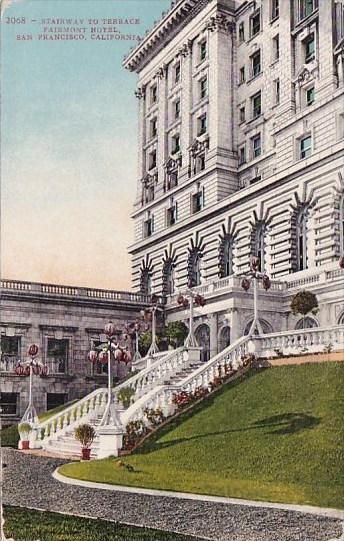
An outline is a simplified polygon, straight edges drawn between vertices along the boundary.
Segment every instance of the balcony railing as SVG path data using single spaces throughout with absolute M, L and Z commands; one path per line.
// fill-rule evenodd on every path
M 137 303 L 150 304 L 150 296 L 132 292 L 121 291 L 78 287 L 50 284 L 38 283 L 4 279 L 0 281 L 0 286 L 2 290 L 9 291 L 20 294 L 22 292 L 34 295 L 39 294 L 50 296 L 61 296 L 71 298 L 78 298 L 109 301 L 117 301 L 125 303 Z

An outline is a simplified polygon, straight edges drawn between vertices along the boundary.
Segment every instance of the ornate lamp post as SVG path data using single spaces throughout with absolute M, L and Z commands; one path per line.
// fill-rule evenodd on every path
M 270 279 L 267 274 L 259 272 L 259 258 L 255 257 L 251 257 L 250 264 L 250 270 L 243 278 L 241 284 L 242 288 L 246 291 L 248 291 L 251 284 L 251 279 L 253 282 L 253 286 L 254 316 L 253 321 L 251 327 L 249 331 L 249 335 L 252 335 L 257 328 L 259 334 L 263 334 L 263 330 L 258 316 L 258 280 L 262 280 L 263 286 L 265 290 L 270 289 L 271 285 Z
M 177 303 L 185 308 L 189 308 L 189 332 L 185 340 L 184 345 L 186 347 L 198 347 L 198 343 L 194 334 L 193 326 L 194 312 L 194 305 L 199 306 L 204 306 L 206 301 L 205 301 L 204 297 L 197 293 L 193 292 L 191 288 L 188 288 L 184 294 L 180 293 L 177 298 Z
M 25 361 L 19 361 L 17 366 L 15 370 L 16 374 L 22 376 L 29 376 L 29 398 L 28 405 L 26 409 L 21 422 L 27 422 L 31 424 L 36 424 L 38 421 L 38 417 L 35 408 L 33 404 L 33 394 L 32 389 L 33 379 L 33 375 L 48 375 L 48 366 L 41 362 L 36 359 L 39 351 L 39 347 L 35 344 L 29 346 L 28 354 L 30 357 L 30 359 Z
M 128 323 L 127 327 L 126 328 L 127 332 L 135 341 L 135 350 L 133 358 L 134 363 L 138 361 L 142 358 L 139 349 L 139 334 L 142 328 L 141 322 L 137 319 L 136 321 L 132 323 Z
M 158 311 L 162 311 L 162 308 L 158 306 L 158 298 L 156 295 L 152 295 L 152 306 L 145 310 L 141 311 L 142 318 L 146 321 L 150 321 L 152 326 L 152 340 L 151 344 L 147 353 L 147 357 L 150 357 L 157 353 L 159 353 L 159 349 L 157 344 L 156 327 L 156 314 Z
M 90 351 L 88 355 L 89 360 L 93 363 L 99 362 L 108 365 L 108 391 L 107 404 L 99 426 L 111 425 L 120 426 L 120 421 L 117 414 L 115 405 L 112 400 L 112 380 L 111 363 L 112 357 L 117 361 L 130 362 L 131 358 L 131 355 L 129 351 L 125 351 L 119 344 L 116 337 L 117 333 L 114 323 L 110 322 L 105 326 L 106 342 L 99 345 L 100 352 L 96 348 Z

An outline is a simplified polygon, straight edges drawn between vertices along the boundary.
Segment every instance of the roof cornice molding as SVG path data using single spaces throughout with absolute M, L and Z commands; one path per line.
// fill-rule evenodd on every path
M 163 12 L 163 17 L 160 22 L 156 22 L 153 28 L 143 39 L 138 46 L 132 49 L 124 59 L 123 66 L 130 71 L 134 71 L 139 72 L 148 64 L 152 57 L 157 55 L 178 33 L 183 28 L 199 13 L 210 3 L 216 0 L 180 0 L 171 4 L 172 8 L 167 14 Z

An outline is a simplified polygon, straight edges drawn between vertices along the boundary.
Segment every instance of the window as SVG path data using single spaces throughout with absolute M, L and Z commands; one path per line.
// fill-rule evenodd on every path
M 157 95 L 158 97 L 157 89 L 157 85 L 153 85 L 151 88 L 150 94 L 150 98 L 151 104 L 155 104 L 157 101 Z
M 49 368 L 51 372 L 57 374 L 62 373 L 66 373 L 67 369 L 69 353 L 69 339 L 62 339 L 48 338 L 47 347 L 47 357 Z
M 241 22 L 239 25 L 238 34 L 239 39 L 239 43 L 241 43 L 245 41 L 244 23 L 245 22 Z
M 150 170 L 156 167 L 157 163 L 157 154 L 156 150 L 153 151 L 149 153 L 149 158 L 148 169 Z
M 56 408 L 56 407 L 64 405 L 68 400 L 68 395 L 64 393 L 47 393 L 47 405 L 46 409 L 49 410 Z
M 299 0 L 299 20 L 301 20 L 309 16 L 317 9 L 318 5 L 318 0 Z
M 181 104 L 180 99 L 177 99 L 174 103 L 174 115 L 175 119 L 178 119 L 180 116 L 181 108 Z
M 300 157 L 301 159 L 309 157 L 311 154 L 312 140 L 310 135 L 305 137 L 300 140 Z
M 314 60 L 315 56 L 315 39 L 314 32 L 303 41 L 304 53 L 304 59 L 305 63 L 308 63 Z
M 252 153 L 253 159 L 258 157 L 261 156 L 261 150 L 262 152 L 261 145 L 261 135 L 259 134 L 252 138 Z
M 271 0 L 271 18 L 272 20 L 278 18 L 279 16 L 279 0 Z
M 206 97 L 208 93 L 208 82 L 207 77 L 205 77 L 200 81 L 199 86 L 200 84 L 200 99 L 202 99 Z
M 141 270 L 141 293 L 147 295 L 151 295 L 152 291 L 152 276 L 150 270 L 146 269 Z
M 199 57 L 201 62 L 205 60 L 207 55 L 207 42 L 208 41 L 204 40 L 199 44 Z
M 190 251 L 188 264 L 189 272 L 188 271 L 189 285 L 190 287 L 194 287 L 200 285 L 202 281 L 202 266 L 201 262 L 202 258 L 202 253 L 196 247 L 191 251 Z
M 198 191 L 192 197 L 192 213 L 196 213 L 203 209 L 204 207 L 204 188 L 201 189 L 199 185 L 198 187 Z
M 157 134 L 157 118 L 155 118 L 150 121 L 150 134 L 152 138 L 156 136 Z
M 251 99 L 252 111 L 252 118 L 254 119 L 260 116 L 261 114 L 261 92 L 256 93 Z
M 245 146 L 243 146 L 239 148 L 239 165 L 245 164 L 246 160 Z
M 166 295 L 170 295 L 174 294 L 175 290 L 175 264 L 171 261 L 166 262 L 164 267 L 165 287 L 165 293 Z
M 9 336 L 1 335 L 1 359 L 4 360 L 8 359 L 18 360 L 20 356 L 20 336 Z
M 207 116 L 205 113 L 198 118 L 198 130 L 197 135 L 200 136 L 206 133 L 207 131 Z
M 241 106 L 243 107 L 240 107 L 239 112 L 239 117 L 240 123 L 244 122 L 245 120 L 245 106 Z
M 143 234 L 144 232 L 144 238 L 150 237 L 153 234 L 154 230 L 154 217 L 149 211 L 147 217 L 147 218 L 144 222 L 144 229 Z
M 315 94 L 314 87 L 312 87 L 306 90 L 306 100 L 307 106 L 309 106 L 313 104 L 315 99 Z
M 177 221 L 178 215 L 178 206 L 176 201 L 175 203 L 172 197 L 171 199 L 170 206 L 167 210 L 167 225 L 170 226 L 174 225 Z
M 275 101 L 275 105 L 278 105 L 280 102 L 280 81 L 281 80 L 277 79 L 274 81 L 274 85 Z
M 0 402 L 1 414 L 4 415 L 16 415 L 17 413 L 18 393 L 14 393 L 2 392 L 0 394 Z
M 196 174 L 204 170 L 205 168 L 205 153 L 201 153 L 196 156 L 194 162 L 194 171 L 193 169 L 194 174 Z
M 260 74 L 261 70 L 261 53 L 259 49 L 258 51 L 254 53 L 251 57 L 251 73 L 252 77 L 254 77 Z
M 250 17 L 250 36 L 253 37 L 259 33 L 260 31 L 260 10 L 257 11 L 257 12 Z
M 154 183 L 152 182 L 148 182 L 144 184 L 144 200 L 145 204 L 149 203 L 153 201 L 154 201 L 155 195 Z
M 308 243 L 307 234 L 308 212 L 306 207 L 302 207 L 298 212 L 297 216 L 296 225 L 296 239 L 297 261 L 297 271 L 305 270 L 308 266 L 307 257 L 307 245 Z
M 180 151 L 180 136 L 179 134 L 172 136 L 172 154 L 173 154 Z
M 265 224 L 260 222 L 256 226 L 255 237 L 254 250 L 254 254 L 259 260 L 258 270 L 261 272 L 265 271 L 266 262 L 265 259 L 265 240 L 266 228 Z
M 273 46 L 273 60 L 274 62 L 279 60 L 280 52 L 279 35 L 277 35 L 273 38 L 272 42 Z
M 181 75 L 181 65 L 179 61 L 175 66 L 174 71 L 174 83 L 176 84 L 180 81 Z
M 239 73 L 239 83 L 241 84 L 245 82 L 245 67 L 241 67 Z
M 232 243 L 230 238 L 226 238 L 223 242 L 223 277 L 231 276 L 229 275 L 233 274 L 233 267 L 232 263 L 233 257 Z

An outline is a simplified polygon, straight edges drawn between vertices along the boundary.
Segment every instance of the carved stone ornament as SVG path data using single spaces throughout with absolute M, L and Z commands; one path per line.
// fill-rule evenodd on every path
M 209 149 L 209 137 L 208 137 L 201 141 L 199 139 L 195 139 L 189 150 L 190 150 L 191 155 L 195 156 L 204 151 Z
M 207 22 L 205 26 L 205 30 L 210 30 L 208 31 L 213 32 L 217 30 L 222 30 L 228 32 L 234 32 L 235 30 L 235 23 L 234 23 L 224 15 L 223 14 L 219 14 L 210 18 Z
M 155 182 L 157 182 L 157 175 L 150 175 L 148 172 L 141 180 L 145 187 L 146 187 L 153 184 Z
M 139 99 L 141 99 L 145 97 L 145 88 L 143 87 L 139 87 L 135 92 L 135 96 Z
M 158 70 L 155 75 L 156 78 L 163 79 L 167 74 L 167 65 L 165 64 L 163 64 Z
M 177 56 L 179 55 L 185 58 L 186 57 L 190 55 L 192 51 L 192 40 L 188 40 L 187 42 L 182 45 L 182 46 L 178 51 Z
M 168 160 L 164 165 L 164 167 L 168 173 L 178 168 L 181 164 L 182 157 L 181 154 L 174 158 L 170 157 Z

